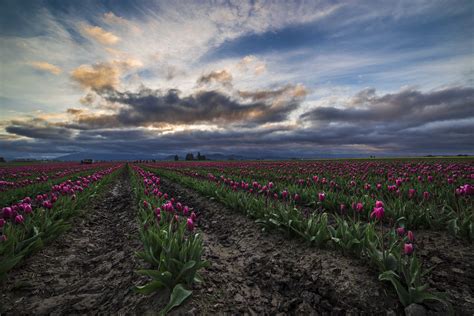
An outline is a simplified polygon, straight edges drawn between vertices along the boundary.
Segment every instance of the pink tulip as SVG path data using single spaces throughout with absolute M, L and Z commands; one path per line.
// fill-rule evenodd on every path
M 300 199 L 299 193 L 298 195 L 297 192 L 294 196 L 294 200 L 297 201 L 301 200 Z
M 361 211 L 362 213 L 363 208 L 363 204 L 360 202 L 356 204 L 356 211 L 360 213 Z
M 375 207 L 373 210 L 373 211 L 370 216 L 371 218 L 375 217 L 378 221 L 379 220 L 383 217 L 384 213 L 384 208 L 382 207 Z
M 407 255 L 409 255 L 413 253 L 414 249 L 413 244 L 409 243 L 405 243 L 404 246 L 404 253 Z
M 142 202 L 144 203 L 143 204 L 144 208 L 149 208 L 149 204 L 146 200 Z
M 414 197 L 416 193 L 416 190 L 414 189 L 410 189 L 409 188 L 408 195 L 410 199 Z
M 285 201 L 287 199 L 288 195 L 288 190 L 287 192 L 286 190 L 282 192 L 282 197 Z
M 325 199 L 325 193 L 319 193 L 318 196 L 320 202 L 323 202 Z
M 268 188 L 271 190 L 274 186 L 273 182 L 269 182 L 268 184 Z
M 51 209 L 53 206 L 51 202 L 52 201 L 44 201 L 42 204 L 43 207 L 49 209 Z
M 378 199 L 375 204 L 375 207 L 379 208 L 382 207 L 383 208 L 384 207 L 384 203 L 382 201 L 378 201 Z
M 408 231 L 407 234 L 409 241 L 413 242 L 414 240 L 414 235 L 412 231 Z
M 26 214 L 30 214 L 32 212 L 32 208 L 30 204 L 28 204 L 24 203 L 23 206 L 24 211 Z
M 188 218 L 187 221 L 187 228 L 189 231 L 193 231 L 194 229 L 194 223 L 192 219 L 190 218 Z
M 176 209 L 179 211 L 182 211 L 183 208 L 181 203 L 179 201 L 176 205 Z
M 31 204 L 31 198 L 29 197 L 27 197 L 23 199 L 22 202 L 24 203 Z
M 195 213 L 196 212 L 192 212 L 190 217 L 193 221 L 194 222 L 195 222 L 197 217 Z
M 158 207 L 154 209 L 156 210 L 154 211 L 156 215 L 159 215 L 161 213 L 161 209 Z

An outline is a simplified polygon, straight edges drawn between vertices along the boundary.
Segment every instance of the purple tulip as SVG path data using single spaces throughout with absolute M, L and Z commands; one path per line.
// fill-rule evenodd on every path
M 409 241 L 412 242 L 414 241 L 414 235 L 412 231 L 408 231 L 407 234 Z
M 156 210 L 154 211 L 156 215 L 160 215 L 161 211 L 162 210 L 158 207 L 154 209 Z
M 24 221 L 24 219 L 22 215 L 17 215 L 15 218 L 15 223 L 20 224 L 22 224 Z
M 48 201 L 44 201 L 42 204 L 43 207 L 49 209 L 51 209 L 53 207 L 52 202 L 47 200 Z
M 356 205 L 356 211 L 360 213 L 361 211 L 362 213 L 363 208 L 363 204 L 360 202 L 359 201 Z
M 184 214 L 186 217 L 189 212 L 189 207 L 188 206 L 184 206 L 183 211 L 183 216 Z
M 2 210 L 3 214 L 3 218 L 10 218 L 12 216 L 13 212 L 11 208 L 9 207 L 4 207 Z
M 282 195 L 282 197 L 285 201 L 287 199 L 288 195 L 288 190 L 287 192 L 286 190 L 281 193 Z
M 425 191 L 424 193 L 423 191 L 423 198 L 426 200 L 428 200 L 430 196 L 429 192 Z
M 24 203 L 23 206 L 24 211 L 26 214 L 30 214 L 32 212 L 32 208 L 30 204 L 28 204 Z
M 318 196 L 320 202 L 323 202 L 325 199 L 325 193 L 319 193 Z
M 5 219 L 1 218 L 0 219 L 0 228 L 2 228 L 5 224 L 6 223 Z
M 190 216 L 190 217 L 193 221 L 194 222 L 195 222 L 197 217 L 195 213 L 196 212 L 192 212 Z

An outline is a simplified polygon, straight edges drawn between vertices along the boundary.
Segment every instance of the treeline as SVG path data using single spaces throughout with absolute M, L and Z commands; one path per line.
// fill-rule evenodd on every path
M 185 160 L 188 161 L 198 160 L 199 161 L 206 160 L 206 156 L 205 155 L 201 155 L 199 151 L 196 157 L 191 153 L 187 153 L 185 157 Z M 175 155 L 174 160 L 177 161 L 179 160 L 179 156 L 177 155 Z

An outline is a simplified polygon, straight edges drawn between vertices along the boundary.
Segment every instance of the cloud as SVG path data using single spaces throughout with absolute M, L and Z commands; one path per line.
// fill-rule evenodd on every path
M 74 132 L 69 129 L 52 125 L 46 121 L 41 119 L 36 118 L 28 121 L 20 121 L 16 120 L 12 121 L 10 125 L 5 128 L 6 132 L 20 136 L 36 139 L 58 140 L 59 139 L 69 139 L 73 136 Z
M 84 89 L 91 89 L 95 91 L 109 90 L 118 88 L 120 82 L 120 78 L 123 72 L 135 68 L 141 67 L 143 64 L 138 59 L 127 59 L 123 60 L 115 60 L 111 62 L 104 62 L 91 65 L 82 65 L 73 70 L 70 77 Z M 88 101 L 86 98 L 84 102 Z
M 104 45 L 113 45 L 119 42 L 120 38 L 113 34 L 113 33 L 105 31 L 104 29 L 98 26 L 82 25 L 81 30 L 85 35 L 95 40 Z
M 49 63 L 47 62 L 35 61 L 28 64 L 38 70 L 45 71 L 55 75 L 59 75 L 62 71 L 63 70 L 59 67 Z
M 271 90 L 242 91 L 237 92 L 240 97 L 245 99 L 249 99 L 255 102 L 258 101 L 263 101 L 271 99 L 285 98 L 296 99 L 303 99 L 308 93 L 308 91 L 302 84 L 294 85 L 289 84 L 285 86 L 277 89 Z
M 244 57 L 237 63 L 237 67 L 241 72 L 246 72 L 250 70 L 257 76 L 262 74 L 266 72 L 267 68 L 266 63 L 263 62 L 259 60 L 256 56 L 252 55 L 248 55 Z
M 328 107 L 319 107 L 303 114 L 302 119 L 324 123 L 339 122 L 351 124 L 383 124 L 386 130 L 390 130 L 395 131 L 410 127 L 423 125 L 432 122 L 474 117 L 474 88 L 460 87 L 453 87 L 424 93 L 413 89 L 406 89 L 396 93 L 377 96 L 375 89 L 367 89 L 363 90 L 350 99 L 346 108 Z
M 136 34 L 140 34 L 142 32 L 140 28 L 136 25 L 130 21 L 122 17 L 116 15 L 112 12 L 108 12 L 103 15 L 103 18 L 104 22 L 110 25 L 116 25 L 121 26 L 127 28 Z
M 232 82 L 233 78 L 230 72 L 226 70 L 223 70 L 219 71 L 213 71 L 198 78 L 197 83 L 200 86 L 212 83 L 212 82 L 216 82 L 221 84 L 226 87 L 231 88 L 232 86 Z

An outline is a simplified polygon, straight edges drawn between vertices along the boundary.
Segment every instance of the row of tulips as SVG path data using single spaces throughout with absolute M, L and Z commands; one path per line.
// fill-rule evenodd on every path
M 110 164 L 79 165 L 77 163 L 66 168 L 62 167 L 61 171 L 55 168 L 53 172 L 39 171 L 43 169 L 41 169 L 34 173 L 28 173 L 30 176 L 19 179 L 13 180 L 15 181 L 10 180 L 8 181 L 4 179 L 0 180 L 0 192 L 4 192 L 10 190 L 26 187 L 35 184 L 41 183 L 50 182 L 55 179 L 59 179 L 72 176 L 71 175 L 85 171 L 100 169 Z M 14 175 L 16 174 L 14 169 L 9 171 Z M 4 171 L 5 176 L 9 175 Z
M 167 193 L 161 191 L 160 184 L 160 178 L 149 172 L 145 171 L 138 166 L 132 165 L 134 173 L 132 180 L 139 206 L 140 236 L 144 250 L 138 253 L 139 257 L 147 263 L 148 267 L 137 272 L 148 277 L 150 281 L 144 285 L 135 287 L 137 291 L 144 294 L 149 294 L 157 291 L 170 293 L 169 302 L 162 311 L 163 315 L 181 303 L 192 294 L 190 288 L 194 282 L 201 282 L 197 271 L 206 266 L 208 262 L 202 261 L 203 245 L 202 237 L 195 229 L 197 222 L 197 215 L 191 208 L 183 204 Z
M 52 174 L 80 166 L 78 162 L 55 162 L 53 163 L 32 163 L 24 165 L 7 164 L 0 167 L 0 180 L 7 180 L 11 181 L 15 179 L 20 179 Z
M 51 187 L 50 191 L 32 198 L 28 196 L 9 206 L 2 208 L 0 215 L 0 279 L 24 257 L 38 249 L 68 228 L 66 220 L 76 213 L 97 191 L 101 186 L 111 180 L 111 174 L 122 166 L 116 165 L 96 172 L 92 174 L 72 180 L 68 180 Z
M 448 229 L 453 235 L 474 241 L 474 215 L 472 211 L 474 207 L 474 186 L 468 183 L 456 187 L 452 184 L 441 185 L 437 182 L 435 183 L 432 176 L 427 176 L 425 186 L 417 182 L 411 186 L 406 177 L 404 181 L 397 179 L 395 185 L 389 185 L 384 189 L 380 183 L 373 186 L 367 182 L 361 187 L 355 180 L 351 180 L 345 185 L 338 185 L 345 179 L 341 178 L 335 178 L 339 182 L 323 177 L 313 176 L 307 180 L 303 186 L 297 184 L 277 183 L 270 181 L 260 182 L 251 178 L 233 178 L 227 174 L 215 175 L 206 167 L 202 168 L 191 168 L 186 164 L 161 163 L 148 166 L 163 168 L 181 173 L 185 175 L 208 180 L 231 187 L 234 190 L 240 190 L 289 203 L 310 207 L 314 207 L 318 201 L 322 202 L 320 198 L 322 193 L 325 197 L 322 207 L 332 212 L 351 212 L 350 205 L 359 205 L 358 209 L 353 207 L 354 212 L 366 219 L 370 216 L 370 211 L 373 207 L 373 201 L 377 199 L 384 200 L 388 207 L 388 211 L 385 217 L 387 222 L 392 222 L 398 218 L 405 217 L 408 225 L 416 229 L 423 228 Z M 471 169 L 466 168 L 465 172 L 471 172 Z M 466 180 L 467 175 L 461 178 Z M 236 173 L 232 170 L 231 175 Z M 395 186 L 396 190 L 391 188 Z
M 292 204 L 243 191 L 211 181 L 205 181 L 167 170 L 143 167 L 148 170 L 193 189 L 207 196 L 212 196 L 230 208 L 244 213 L 269 229 L 281 231 L 289 236 L 302 238 L 313 246 L 339 249 L 343 253 L 359 257 L 373 265 L 379 272 L 379 280 L 384 281 L 389 281 L 394 287 L 402 304 L 406 306 L 412 303 L 418 303 L 428 300 L 436 300 L 444 303 L 450 308 L 443 295 L 429 291 L 428 285 L 423 282 L 426 274 L 417 255 L 414 234 L 406 229 L 407 225 L 405 218 L 400 218 L 390 226 L 382 225 L 382 221 L 386 212 L 386 205 L 381 201 L 372 201 L 373 207 L 368 221 L 361 221 L 347 214 L 327 214 L 322 207 L 323 198 L 317 203 L 321 211 L 304 214 Z

